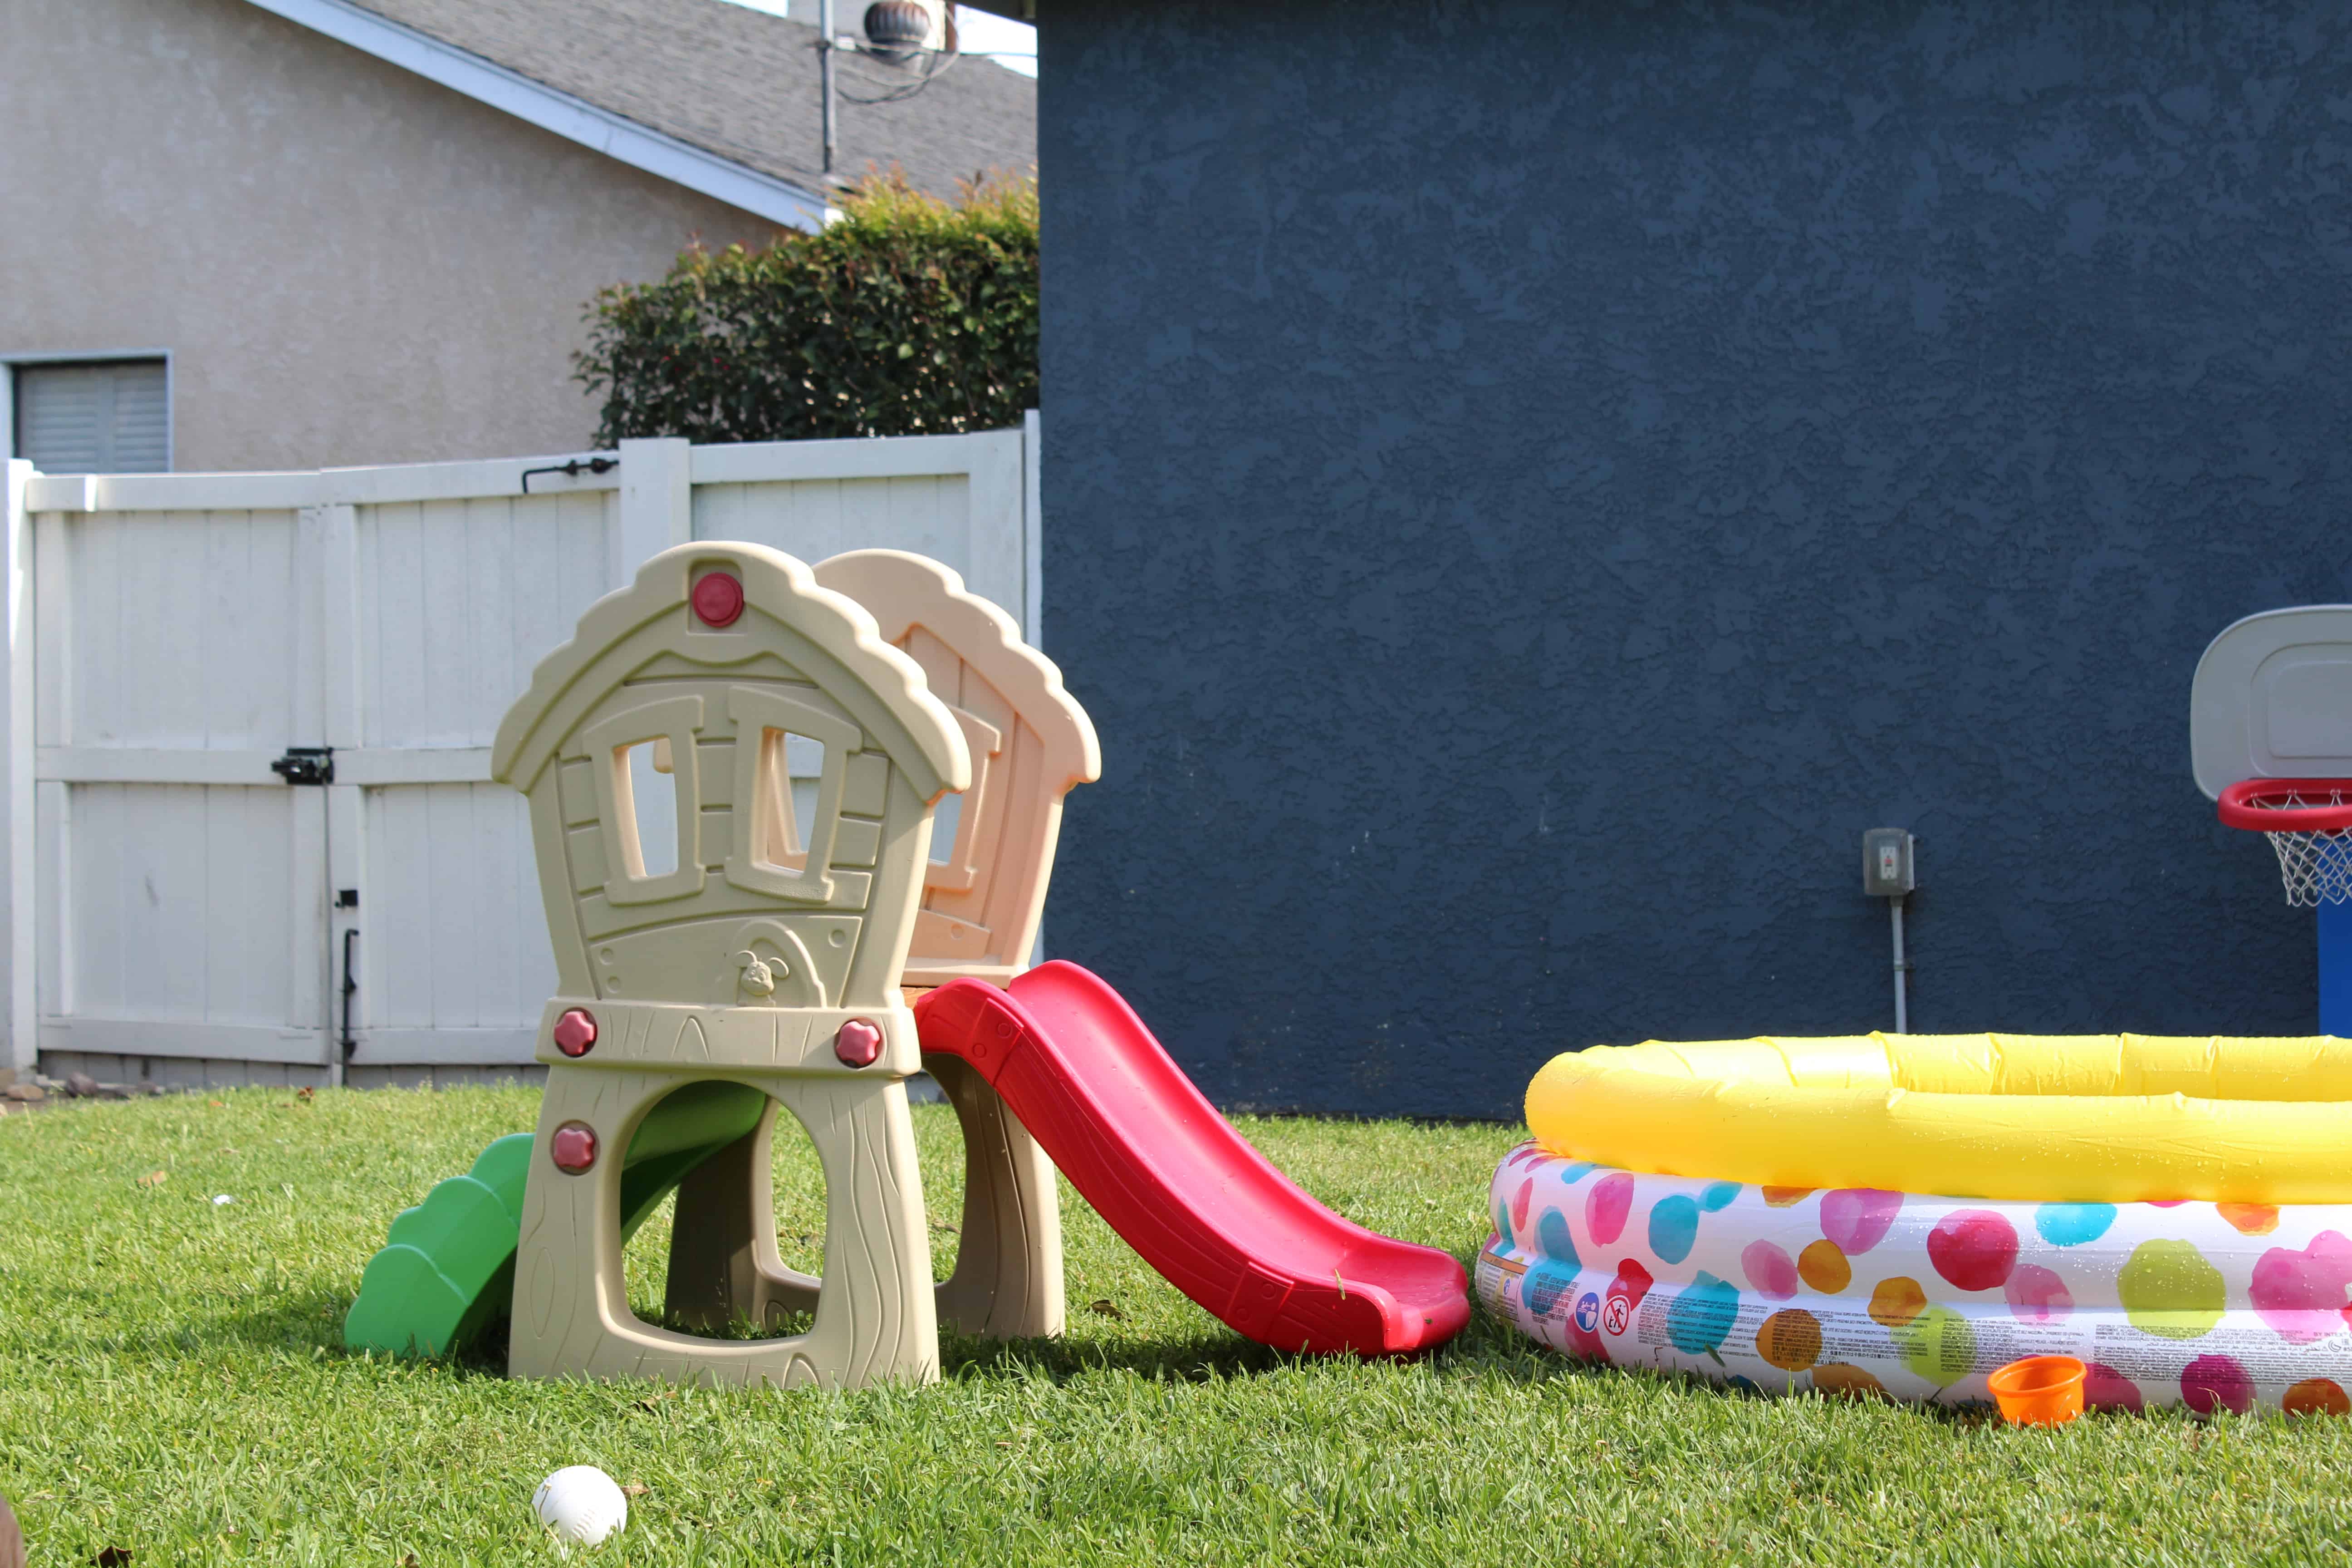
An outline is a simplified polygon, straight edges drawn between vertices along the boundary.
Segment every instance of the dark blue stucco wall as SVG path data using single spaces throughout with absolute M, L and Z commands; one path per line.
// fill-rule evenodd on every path
M 1382 1113 L 1515 1114 L 1528 1075 L 1552 1051 L 1603 1040 L 1862 1030 L 1892 1023 L 1885 907 L 1860 893 L 1860 832 L 1883 824 L 1921 835 L 1913 1026 L 1927 1030 L 2308 1031 L 2315 1019 L 2311 915 L 2284 909 L 2263 842 L 2219 828 L 2188 773 L 2186 692 L 2201 647 L 2235 616 L 2287 603 L 2352 599 L 2352 6 L 2209 1 L 1908 4 L 1047 4 L 1042 9 L 1045 642 L 1101 729 L 1106 776 L 1071 799 L 1048 922 L 1048 947 L 1105 973 L 1220 1102 Z

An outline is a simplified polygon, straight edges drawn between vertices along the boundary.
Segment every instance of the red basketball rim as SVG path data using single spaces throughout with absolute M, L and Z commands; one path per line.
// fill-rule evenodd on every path
M 2267 832 L 2330 832 L 2352 830 L 2352 779 L 2251 779 L 2232 784 L 2224 789 L 2217 801 L 2220 821 L 2234 828 Z

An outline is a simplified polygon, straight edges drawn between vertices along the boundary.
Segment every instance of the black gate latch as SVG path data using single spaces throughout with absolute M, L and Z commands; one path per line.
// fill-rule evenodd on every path
M 290 747 L 283 755 L 272 762 L 270 769 L 290 785 L 324 785 L 333 784 L 334 772 L 331 747 Z

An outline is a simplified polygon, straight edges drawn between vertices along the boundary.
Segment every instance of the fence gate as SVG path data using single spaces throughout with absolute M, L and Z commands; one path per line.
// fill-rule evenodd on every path
M 321 959 L 325 917 L 326 811 L 320 791 L 289 787 L 274 770 L 296 738 L 321 735 L 322 695 L 317 659 L 303 656 L 319 632 L 319 521 L 290 508 L 42 517 L 37 529 L 37 804 L 40 1047 L 77 1055 L 162 1053 L 278 1063 L 326 1062 Z
M 28 784 L 34 809 L 11 809 L 10 915 L 31 923 L 36 984 L 26 999 L 10 965 L 10 1064 L 30 1068 L 35 1040 L 52 1071 L 146 1072 L 169 1080 L 402 1078 L 529 1063 L 541 1006 L 555 985 L 522 798 L 488 778 L 497 721 L 585 607 L 656 551 L 694 537 L 754 539 L 813 561 L 844 549 L 887 544 L 938 555 L 1030 626 L 1036 599 L 1034 416 L 1028 429 L 977 436 L 693 448 L 676 441 L 625 442 L 616 473 L 548 472 L 548 459 L 261 475 L 16 476 L 33 569 L 31 663 L 33 766 L 11 768 L 11 795 Z

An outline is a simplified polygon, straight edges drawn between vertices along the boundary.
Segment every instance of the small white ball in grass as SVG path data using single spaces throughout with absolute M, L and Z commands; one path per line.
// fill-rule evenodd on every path
M 593 1546 L 600 1543 L 626 1524 L 626 1500 L 618 1485 L 604 1472 L 593 1466 L 581 1465 L 560 1468 L 541 1482 L 532 1500 L 537 1516 L 562 1542 Z

